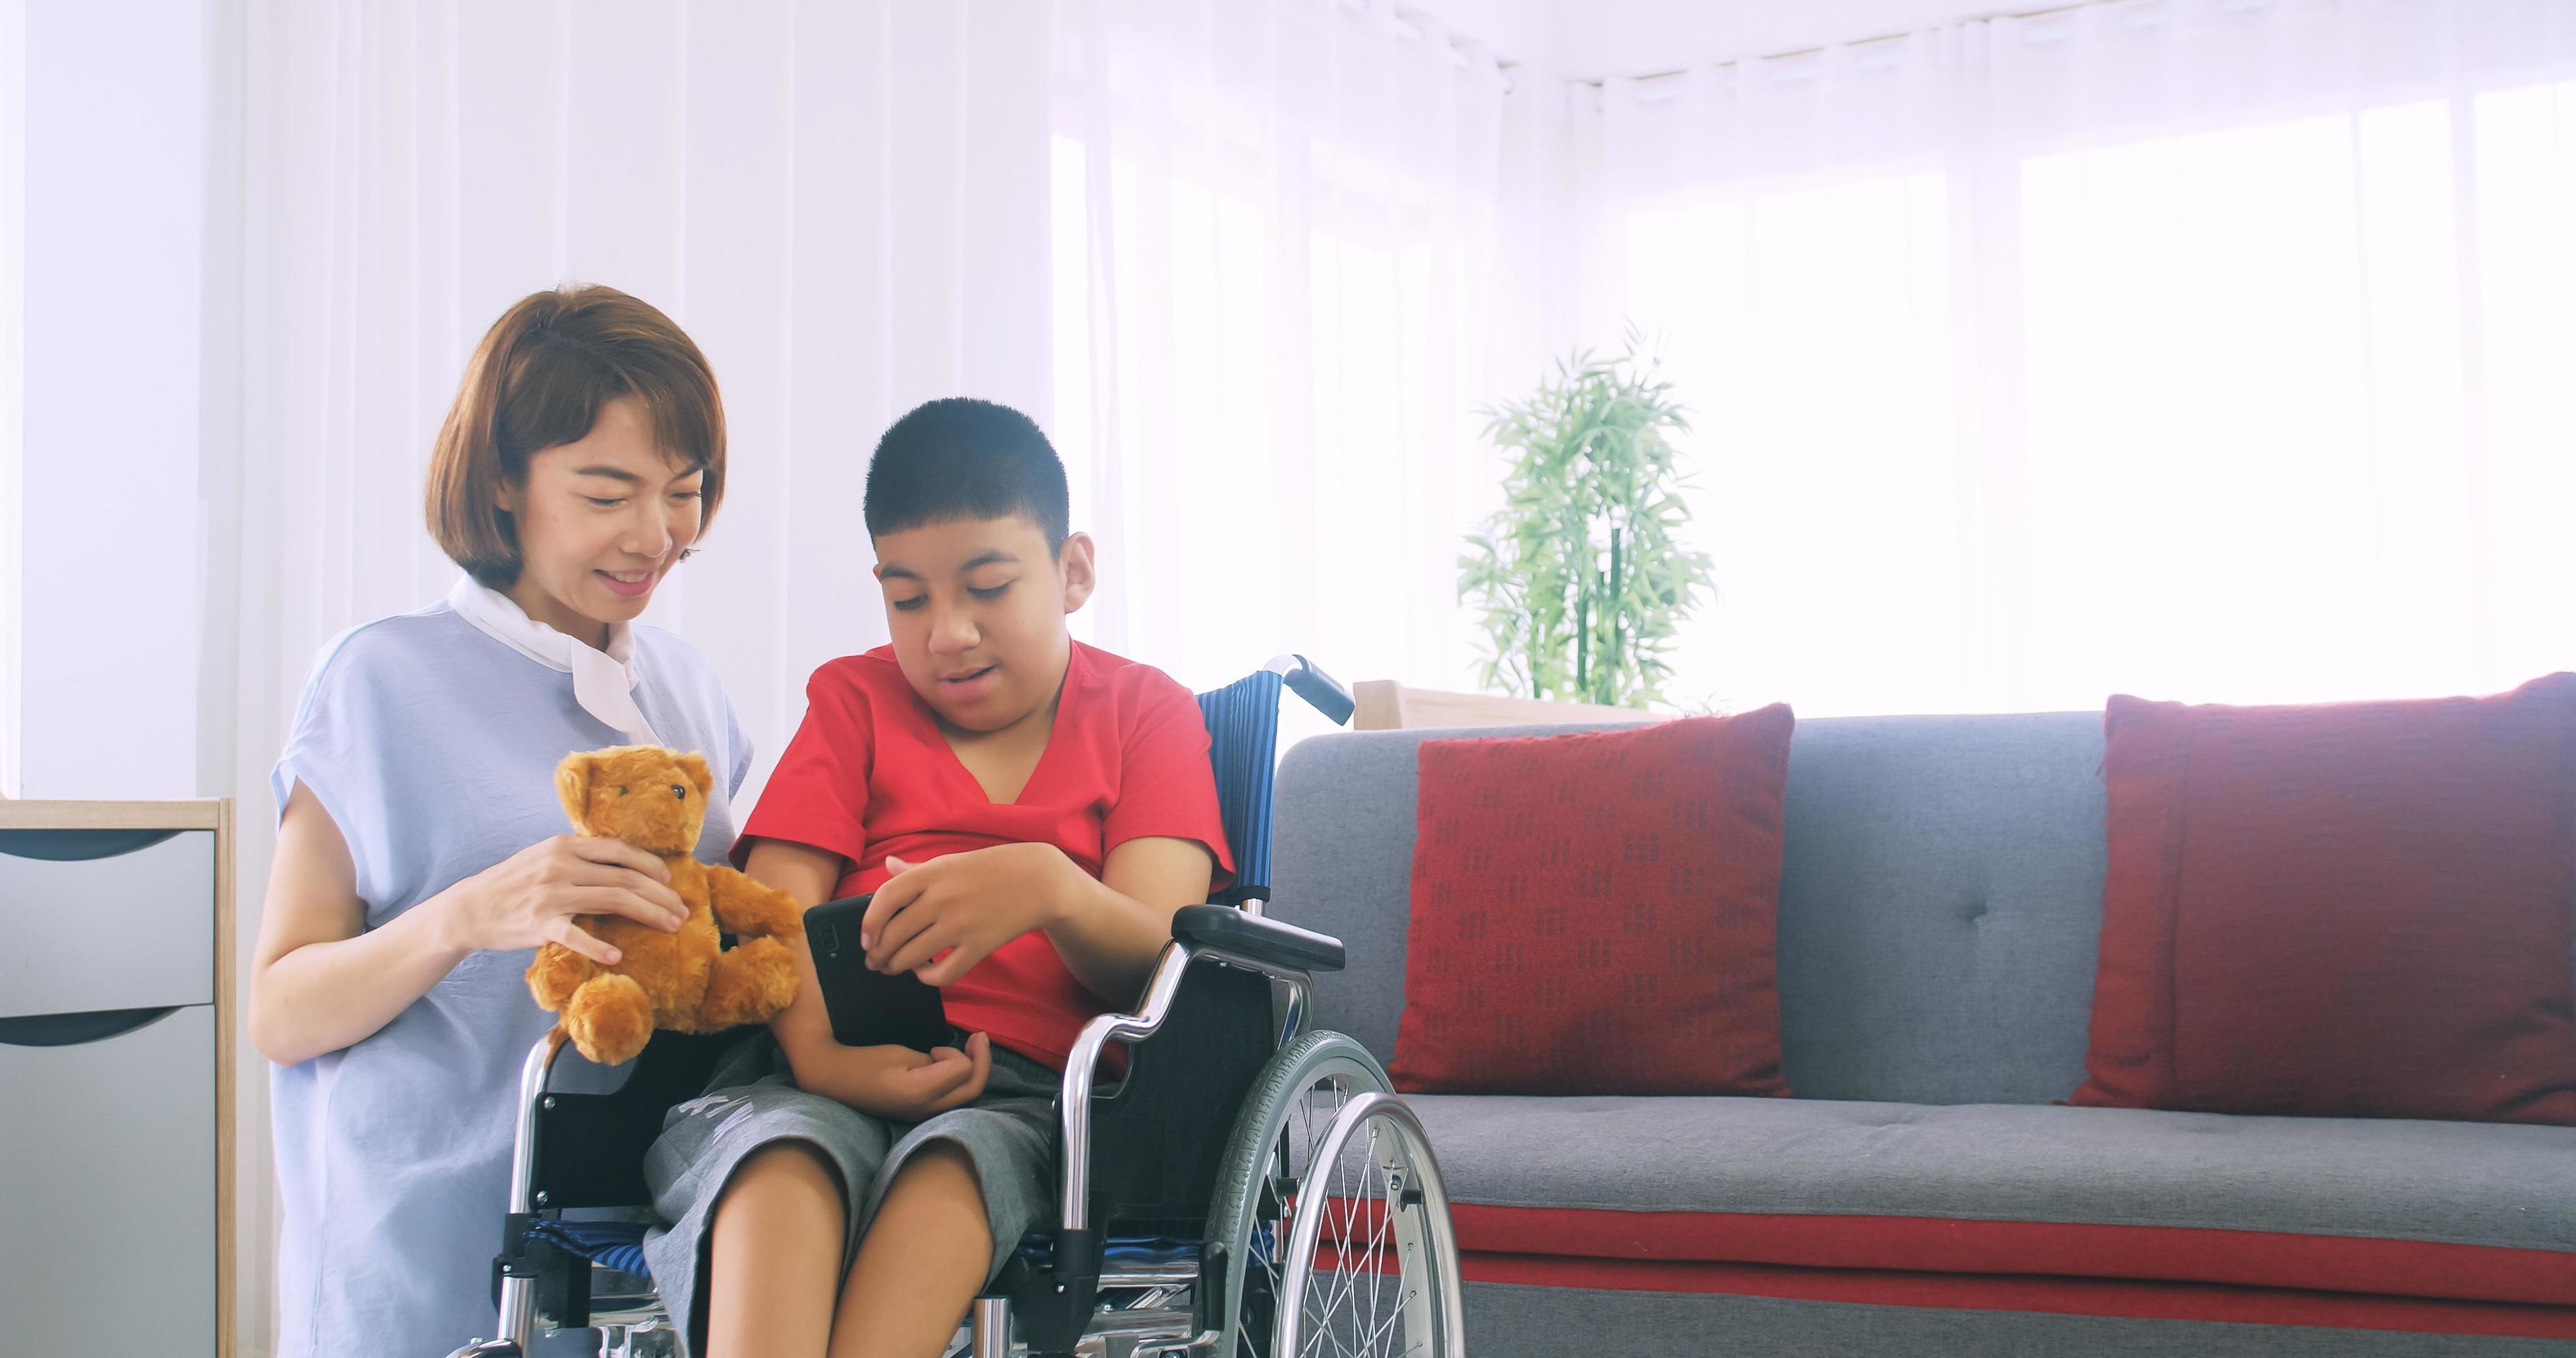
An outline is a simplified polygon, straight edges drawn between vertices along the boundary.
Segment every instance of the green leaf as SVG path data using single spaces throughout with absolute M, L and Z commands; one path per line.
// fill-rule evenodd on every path
M 1662 681 L 1671 671 L 1663 655 L 1701 597 L 1715 598 L 1712 559 L 1677 546 L 1691 513 L 1683 491 L 1692 484 L 1670 436 L 1692 429 L 1648 337 L 1632 323 L 1616 356 L 1582 349 L 1560 359 L 1527 399 L 1478 408 L 1488 440 L 1505 455 L 1501 508 L 1468 542 L 1459 559 L 1459 598 L 1474 601 L 1488 651 L 1481 663 L 1485 684 L 1517 693 L 1639 706 L 1662 701 Z

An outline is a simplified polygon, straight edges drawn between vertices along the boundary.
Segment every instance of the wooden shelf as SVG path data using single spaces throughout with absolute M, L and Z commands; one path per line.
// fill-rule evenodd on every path
M 1361 681 L 1353 686 L 1356 708 L 1352 730 L 1375 730 L 1569 724 L 1597 725 L 1660 722 L 1676 715 L 1638 709 L 1484 694 L 1460 693 L 1405 687 L 1388 680 Z

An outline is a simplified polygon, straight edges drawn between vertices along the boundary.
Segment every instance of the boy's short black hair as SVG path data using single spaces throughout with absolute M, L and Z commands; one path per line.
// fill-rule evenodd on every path
M 1023 514 L 1039 527 L 1054 552 L 1069 536 L 1069 492 L 1062 462 L 1037 423 L 1012 407 L 973 398 L 945 398 L 923 403 L 888 427 L 875 449 L 866 478 L 862 513 L 871 536 L 963 519 L 995 519 Z

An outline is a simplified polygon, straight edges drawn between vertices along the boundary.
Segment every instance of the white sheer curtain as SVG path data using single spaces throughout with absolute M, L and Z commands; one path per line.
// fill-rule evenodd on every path
M 1495 499 L 1493 463 L 1472 410 L 1536 376 L 1545 311 L 1539 205 L 1563 122 L 1557 88 L 1514 87 L 1488 54 L 1384 3 L 1357 7 L 1331 0 L 1068 0 L 1059 10 L 1054 208 L 1057 435 L 1075 476 L 1076 517 L 1103 537 L 1106 587 L 1083 623 L 1098 640 L 1208 688 L 1293 648 L 1350 678 L 1392 676 L 1431 686 L 1472 687 L 1473 638 L 1453 595 L 1461 537 Z
M 1153 5 L 666 0 L 386 0 L 330 6 L 250 0 L 244 37 L 239 458 L 210 457 L 208 742 L 242 806 L 243 900 L 260 900 L 269 845 L 265 776 L 315 647 L 353 623 L 434 600 L 454 576 L 421 527 L 425 452 L 475 339 L 509 301 L 568 278 L 614 284 L 663 306 L 705 347 L 725 389 L 732 472 L 715 530 L 648 615 L 694 639 L 717 663 L 768 766 L 801 715 L 803 679 L 821 661 L 883 640 L 859 500 L 866 457 L 884 424 L 919 399 L 964 392 L 1017 404 L 1051 428 L 1072 464 L 1078 519 L 1103 539 L 1108 584 L 1077 630 L 1206 687 L 1294 647 L 1345 673 L 1464 684 L 1470 646 L 1450 598 L 1458 536 L 1491 494 L 1470 408 L 1534 375 L 1542 306 L 1535 263 L 1542 146 L 1562 143 L 1558 90 L 1511 91 L 1490 59 L 1388 8 L 1312 0 Z M 244 1061 L 245 1241 L 267 1240 L 263 1066 Z M 264 1333 L 266 1251 L 246 1256 L 247 1334 Z
M 473 343 L 508 302 L 568 278 L 614 284 L 658 304 L 693 334 L 718 370 L 731 427 L 728 493 L 702 554 L 675 574 L 649 616 L 693 638 L 715 661 L 768 767 L 801 714 L 804 677 L 822 660 L 884 640 L 859 500 L 867 452 L 892 415 L 928 397 L 970 390 L 1047 415 L 1047 35 L 1018 4 L 451 0 L 333 5 L 254 0 L 248 12 L 244 194 L 243 424 L 240 463 L 214 491 L 212 608 L 238 610 L 208 630 L 238 650 L 207 663 L 228 684 L 208 696 L 211 720 L 226 721 L 242 832 L 244 959 L 266 873 L 266 775 L 314 648 L 347 625 L 435 600 L 455 577 L 421 526 L 425 453 Z M 245 1167 L 266 1165 L 264 1065 L 245 1060 Z M 264 1308 L 266 1251 L 252 1249 L 246 1294 Z M 243 1239 L 264 1242 L 268 1223 L 252 1212 Z
M 648 617 L 689 634 L 714 658 L 760 747 L 774 754 L 800 709 L 803 678 L 820 660 L 883 640 L 858 498 L 867 452 L 892 415 L 926 397 L 970 389 L 1047 414 L 1046 287 L 1045 40 L 1008 4 L 553 3 L 453 0 L 419 5 L 254 5 L 249 46 L 247 404 L 240 505 L 244 786 L 276 739 L 313 648 L 344 625 L 434 599 L 455 573 L 421 529 L 425 452 L 473 342 L 506 304 L 566 279 L 611 283 L 657 303 L 692 333 L 718 369 L 731 429 L 728 493 L 702 554 L 676 574 Z
M 1594 333 L 1623 311 L 1666 337 L 1671 369 L 1697 410 L 1698 527 L 1719 562 L 1720 601 L 1690 629 L 1678 693 L 1738 703 L 1788 697 L 1804 712 L 2090 708 L 2115 689 L 2186 699 L 2277 701 L 2484 691 L 2576 662 L 2576 11 L 2551 0 L 2131 0 L 1610 86 L 1575 105 Z
M 24 222 L 25 0 L 0 0 L 0 796 L 20 796 L 20 616 L 23 562 L 21 455 L 23 431 Z

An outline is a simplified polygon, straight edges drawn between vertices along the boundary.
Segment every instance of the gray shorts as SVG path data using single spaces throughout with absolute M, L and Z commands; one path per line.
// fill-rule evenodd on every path
M 686 1356 L 703 1345 L 708 1237 L 718 1199 L 740 1165 L 754 1153 L 781 1142 L 807 1142 L 836 1169 L 842 1189 L 847 1224 L 839 1273 L 846 1278 L 862 1236 L 897 1172 L 915 1150 L 931 1142 L 951 1142 L 969 1156 L 978 1177 L 994 1249 L 987 1280 L 1007 1261 L 1025 1233 L 1054 1214 L 1057 1071 L 995 1045 L 986 1091 L 973 1103 L 915 1124 L 890 1122 L 796 1087 L 774 1038 L 762 1031 L 722 1056 L 704 1096 L 673 1106 L 645 1161 L 645 1175 L 661 1222 L 645 1239 L 645 1254 Z

